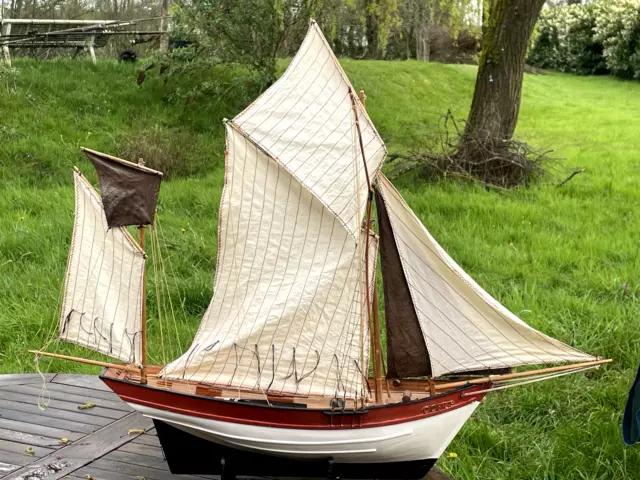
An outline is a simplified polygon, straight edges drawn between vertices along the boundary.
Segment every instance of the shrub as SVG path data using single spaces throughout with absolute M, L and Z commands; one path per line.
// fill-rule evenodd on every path
M 534 46 L 529 54 L 528 61 L 535 66 L 567 72 L 582 74 L 608 73 L 604 62 L 602 44 L 594 40 L 596 30 L 595 5 L 591 4 L 584 5 L 575 4 L 564 7 L 551 8 L 544 10 L 537 25 L 538 33 Z
M 608 70 L 616 76 L 630 78 L 640 78 L 640 2 L 636 0 L 612 0 L 599 2 L 596 9 L 596 30 L 594 39 L 603 45 L 603 53 Z
M 599 0 L 593 3 L 572 5 L 546 9 L 542 14 L 537 26 L 538 35 L 528 57 L 528 62 L 537 67 L 581 74 L 603 74 L 608 73 L 627 78 L 640 78 L 640 0 Z

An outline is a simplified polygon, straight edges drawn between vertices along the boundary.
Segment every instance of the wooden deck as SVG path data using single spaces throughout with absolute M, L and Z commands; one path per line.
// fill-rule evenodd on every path
M 46 391 L 43 391 L 43 378 L 38 374 L 0 375 L 0 480 L 55 480 L 63 478 L 74 480 L 200 480 L 215 478 L 171 474 L 151 421 L 136 413 L 113 393 L 96 376 L 60 374 L 45 374 Z M 434 469 L 428 476 L 428 480 L 449 480 Z M 49 396 L 48 408 L 42 409 L 37 405 Z M 77 408 L 90 402 L 94 404 L 93 408 L 83 409 Z

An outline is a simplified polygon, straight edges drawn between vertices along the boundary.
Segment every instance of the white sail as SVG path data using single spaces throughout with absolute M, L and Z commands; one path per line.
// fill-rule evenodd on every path
M 596 358 L 579 351 L 530 327 L 491 296 L 466 274 L 433 238 L 388 179 L 381 174 L 378 178 L 378 187 L 385 204 L 377 208 L 386 208 L 404 273 L 431 364 L 431 372 L 435 377 L 450 373 L 510 367 L 519 365 L 590 361 Z
M 145 263 L 144 254 L 124 228 L 108 228 L 101 200 L 91 185 L 78 172 L 74 172 L 75 196 L 75 221 L 66 278 L 59 334 L 61 339 L 81 345 L 129 363 L 141 364 L 141 326 L 142 286 Z
M 275 159 L 340 220 L 355 239 L 359 237 L 359 231 L 368 191 L 363 161 L 355 129 L 352 97 L 353 89 L 317 24 L 313 21 L 298 52 L 281 78 L 253 103 L 234 119 L 234 123 L 268 154 Z M 382 163 L 387 150 L 367 114 L 356 99 L 356 104 L 369 176 L 372 183 Z
M 233 126 L 227 125 L 227 151 L 225 183 L 219 215 L 219 249 L 213 298 L 191 346 L 183 356 L 167 366 L 160 375 L 226 386 L 261 390 L 267 392 L 354 398 L 363 396 L 363 373 L 367 373 L 369 351 L 366 313 L 362 311 L 365 298 L 359 286 L 363 284 L 363 242 L 356 242 L 333 214 L 275 159 L 269 156 Z M 372 242 L 369 256 L 371 263 L 370 272 L 373 279 L 377 242 Z

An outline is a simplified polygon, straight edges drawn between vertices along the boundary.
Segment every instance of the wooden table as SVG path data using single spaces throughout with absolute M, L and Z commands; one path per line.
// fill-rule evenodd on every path
M 144 480 L 202 480 L 209 477 L 174 475 L 170 473 L 152 423 L 125 404 L 94 375 L 45 374 L 44 379 L 38 374 L 18 374 L 14 375 L 0 375 L 0 480 L 37 480 L 44 477 L 48 480 L 67 478 L 71 480 Z M 428 475 L 427 480 L 450 480 L 435 469 Z M 37 404 L 49 396 L 48 408 L 42 410 Z M 77 407 L 91 402 L 96 406 L 82 410 Z

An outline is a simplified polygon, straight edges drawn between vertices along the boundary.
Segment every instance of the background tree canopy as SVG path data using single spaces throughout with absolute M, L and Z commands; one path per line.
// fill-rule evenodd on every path
M 172 0 L 172 14 L 177 18 L 175 24 L 184 27 L 210 47 L 212 42 L 219 43 L 217 53 L 224 52 L 227 46 L 232 54 L 254 55 L 248 49 L 257 47 L 260 52 L 289 56 L 295 52 L 306 29 L 309 18 L 316 18 L 338 55 L 357 58 L 394 59 L 415 58 L 425 60 L 471 61 L 477 50 L 484 0 L 208 0 Z M 148 17 L 161 14 L 163 2 L 154 0 L 0 0 L 1 18 L 125 19 Z M 241 36 L 234 29 L 234 25 L 246 27 Z M 175 34 L 184 35 L 185 29 L 180 29 Z

